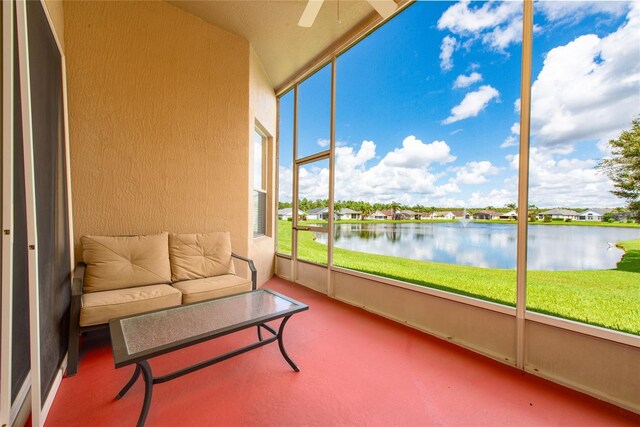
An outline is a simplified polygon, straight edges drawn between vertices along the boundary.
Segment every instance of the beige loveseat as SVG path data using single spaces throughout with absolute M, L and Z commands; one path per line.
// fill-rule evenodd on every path
M 164 233 L 153 235 L 127 236 L 85 236 L 81 238 L 83 260 L 76 269 L 72 286 L 69 350 L 68 376 L 77 373 L 79 344 L 79 334 L 107 326 L 109 319 L 220 297 L 256 289 L 256 271 L 252 261 L 232 253 L 229 232 L 214 232 L 202 234 L 174 234 Z M 235 275 L 233 257 L 247 262 L 252 274 L 251 280 Z

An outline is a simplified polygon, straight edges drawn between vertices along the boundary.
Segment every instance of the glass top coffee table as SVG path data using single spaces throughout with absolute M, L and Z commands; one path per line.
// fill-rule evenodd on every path
M 162 383 L 268 344 L 277 340 L 282 355 L 296 373 L 299 369 L 285 350 L 282 337 L 284 328 L 290 317 L 294 314 L 308 309 L 308 306 L 276 292 L 264 288 L 256 291 L 165 309 L 110 320 L 109 324 L 113 354 L 116 368 L 136 363 L 136 368 L 132 377 L 116 397 L 121 399 L 142 374 L 145 385 L 145 394 L 144 401 L 137 426 L 144 425 L 151 401 L 153 384 Z M 254 343 L 233 351 L 159 377 L 153 377 L 148 359 L 251 327 L 257 327 L 258 340 Z M 283 318 L 277 331 L 265 322 Z M 261 336 L 263 330 L 269 333 L 268 337 Z

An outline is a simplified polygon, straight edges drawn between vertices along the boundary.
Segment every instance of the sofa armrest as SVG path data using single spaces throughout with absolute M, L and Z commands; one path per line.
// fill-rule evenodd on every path
M 247 262 L 250 270 L 251 270 L 252 290 L 256 290 L 257 288 L 257 271 L 252 260 L 242 256 L 236 254 L 232 252 L 232 257 L 236 258 L 243 261 Z
M 86 265 L 84 262 L 79 262 L 77 265 L 73 275 L 73 278 L 71 286 L 71 296 L 81 296 L 82 294 L 84 282 L 84 276 Z

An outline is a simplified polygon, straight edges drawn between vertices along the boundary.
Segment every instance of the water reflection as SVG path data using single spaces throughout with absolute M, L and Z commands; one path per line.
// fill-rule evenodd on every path
M 517 230 L 515 224 L 496 224 L 470 223 L 465 226 L 459 223 L 432 223 L 337 224 L 335 228 L 335 246 L 349 250 L 421 260 L 490 268 L 514 269 L 516 265 L 516 254 Z M 620 249 L 609 247 L 608 243 L 640 238 L 640 229 L 595 227 L 534 225 L 528 228 L 528 268 L 535 270 L 587 270 L 615 268 L 624 252 Z M 316 236 L 318 242 L 326 243 L 326 234 L 320 233 Z

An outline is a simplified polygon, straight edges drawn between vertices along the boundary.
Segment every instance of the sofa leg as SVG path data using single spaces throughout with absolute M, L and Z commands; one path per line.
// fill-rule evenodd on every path
M 76 374 L 78 370 L 79 344 L 80 331 L 76 325 L 75 329 L 72 325 L 70 328 L 69 340 L 68 355 L 68 361 L 67 365 L 66 376 L 72 376 Z

